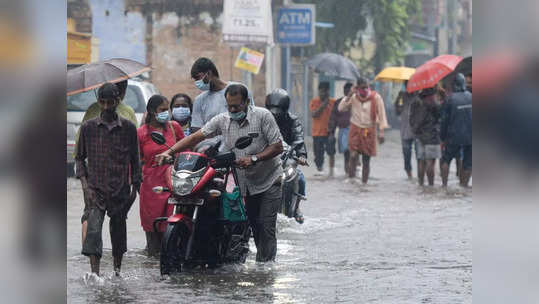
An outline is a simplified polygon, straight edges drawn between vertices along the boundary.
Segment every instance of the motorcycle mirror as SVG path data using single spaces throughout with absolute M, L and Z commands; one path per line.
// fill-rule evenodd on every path
M 219 148 L 221 144 L 221 143 L 220 139 L 219 141 L 207 148 L 203 153 L 211 157 L 212 157 L 218 153 Z
M 151 137 L 152 141 L 160 145 L 164 145 L 166 142 L 166 141 L 162 133 L 155 131 L 154 130 L 151 134 Z
M 247 148 L 252 143 L 253 139 L 251 136 L 243 136 L 239 138 L 238 139 L 235 143 L 235 148 L 240 150 L 243 149 Z

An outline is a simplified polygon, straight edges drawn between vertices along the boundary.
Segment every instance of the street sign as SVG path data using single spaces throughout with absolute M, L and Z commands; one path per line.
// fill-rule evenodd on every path
M 276 43 L 292 46 L 297 45 L 310 45 L 315 44 L 315 4 L 299 4 L 285 7 L 279 8 L 276 20 L 277 24 Z
M 242 47 L 234 65 L 237 68 L 239 68 L 254 74 L 258 74 L 262 64 L 264 58 L 264 54 L 250 49 L 245 47 Z
M 224 0 L 223 31 L 222 29 L 223 41 L 235 44 L 273 44 L 273 28 L 271 6 L 271 1 L 263 0 Z

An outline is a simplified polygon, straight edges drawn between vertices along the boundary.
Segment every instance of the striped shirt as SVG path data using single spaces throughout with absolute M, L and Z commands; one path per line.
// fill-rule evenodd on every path
M 130 180 L 134 183 L 141 183 L 141 169 L 140 165 L 137 132 L 136 126 L 131 122 L 118 115 L 117 119 L 111 123 L 106 123 L 99 117 L 86 121 L 81 127 L 80 137 L 75 156 L 76 164 L 76 177 L 86 176 L 89 187 L 96 191 L 99 195 L 103 196 L 102 202 L 122 195 L 122 189 L 130 185 Z M 109 210 L 111 206 L 99 205 L 98 202 L 98 207 Z
M 219 135 L 223 135 L 223 142 L 225 150 L 234 150 L 237 159 L 247 156 L 254 155 L 261 152 L 271 145 L 283 141 L 277 124 L 271 113 L 265 108 L 249 106 L 247 112 L 246 119 L 240 124 L 236 121 L 230 119 L 228 111 L 220 114 L 211 119 L 208 123 L 203 126 L 201 130 L 205 137 L 211 137 Z M 266 191 L 273 185 L 282 174 L 281 161 L 280 156 L 278 155 L 271 159 L 257 162 L 252 166 L 245 169 L 239 169 L 238 174 L 240 189 L 244 195 L 255 195 Z M 253 136 L 253 143 L 242 151 L 234 148 L 235 141 L 242 136 Z

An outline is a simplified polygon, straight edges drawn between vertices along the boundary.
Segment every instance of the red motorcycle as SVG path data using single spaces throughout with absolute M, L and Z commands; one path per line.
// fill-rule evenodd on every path
M 244 263 L 249 251 L 248 243 L 251 232 L 246 217 L 240 220 L 231 221 L 223 218 L 223 203 L 221 197 L 226 193 L 229 176 L 233 177 L 234 185 L 238 185 L 237 173 L 234 164 L 236 157 L 233 151 L 218 154 L 219 142 L 201 153 L 195 152 L 183 152 L 167 163 L 174 164 L 167 169 L 166 185 L 153 188 L 154 192 L 160 193 L 164 191 L 170 192 L 168 203 L 174 205 L 174 213 L 169 217 L 162 217 L 154 220 L 154 230 L 157 231 L 157 224 L 164 221 L 168 223 L 161 245 L 160 260 L 160 269 L 162 275 L 180 272 L 186 267 L 204 266 L 213 267 L 227 263 Z M 235 149 L 244 149 L 252 143 L 252 137 L 246 136 L 238 139 L 235 145 Z M 166 146 L 164 136 L 158 132 L 152 132 L 151 137 L 154 142 Z M 229 208 L 244 208 L 241 201 L 237 201 L 236 205 Z

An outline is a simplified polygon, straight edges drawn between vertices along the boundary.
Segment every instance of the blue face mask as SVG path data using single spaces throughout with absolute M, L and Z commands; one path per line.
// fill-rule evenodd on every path
M 229 112 L 229 115 L 232 120 L 239 121 L 243 120 L 246 116 L 246 112 L 245 111 L 241 111 L 239 112 L 234 112 L 236 113 Z
M 208 83 L 206 83 L 203 81 L 207 74 L 205 74 L 201 79 L 197 80 L 194 82 L 196 87 L 200 90 L 203 91 L 208 91 L 210 88 L 210 84 L 208 80 Z
M 156 114 L 156 120 L 160 123 L 166 123 L 170 118 L 170 116 L 169 111 L 165 111 Z
M 172 109 L 172 115 L 175 120 L 183 122 L 184 121 L 188 120 L 190 117 L 190 109 L 187 107 L 177 107 Z

